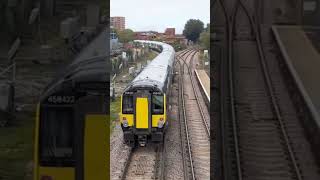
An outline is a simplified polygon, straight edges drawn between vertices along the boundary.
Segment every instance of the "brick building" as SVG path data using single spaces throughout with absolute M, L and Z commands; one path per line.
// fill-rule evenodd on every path
M 110 20 L 110 25 L 114 28 L 118 30 L 124 30 L 125 28 L 125 17 L 115 16 L 116 17 L 111 17 Z
M 157 38 L 158 34 L 157 32 L 153 31 L 142 31 L 140 32 L 135 32 L 135 39 L 140 40 L 153 40 Z
M 161 37 L 164 41 L 165 42 L 169 44 L 173 44 L 177 42 L 181 44 L 185 44 L 185 46 L 187 41 L 184 35 L 180 34 L 175 34 L 175 28 L 166 28 L 164 33 L 163 33 Z
M 152 40 L 161 41 L 165 42 L 169 44 L 173 44 L 178 42 L 178 43 L 186 45 L 187 44 L 187 40 L 184 35 L 180 34 L 175 34 L 175 28 L 166 28 L 164 33 L 160 33 L 155 31 L 143 31 L 135 32 L 135 39 L 138 40 Z
M 174 37 L 175 35 L 175 28 L 166 28 L 165 32 L 163 33 L 167 36 Z

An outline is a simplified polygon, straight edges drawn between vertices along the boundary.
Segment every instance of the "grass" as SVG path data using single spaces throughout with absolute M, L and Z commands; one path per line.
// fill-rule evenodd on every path
M 116 124 L 119 120 L 119 114 L 121 106 L 121 104 L 120 97 L 116 97 L 116 99 L 115 100 L 110 102 L 110 123 L 111 121 L 110 126 L 110 134 L 112 134 L 112 132 Z
M 0 128 L 0 180 L 4 179 L 7 180 L 23 180 L 28 179 L 28 180 L 32 178 L 32 171 L 31 166 L 27 168 L 27 164 L 31 163 L 33 156 L 33 141 L 34 121 L 34 117 L 33 113 L 23 113 L 22 115 L 20 114 L 18 118 L 14 120 L 9 127 L 4 127 Z

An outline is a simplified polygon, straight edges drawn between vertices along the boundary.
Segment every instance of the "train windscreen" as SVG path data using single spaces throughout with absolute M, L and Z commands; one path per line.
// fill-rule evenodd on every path
M 164 99 L 163 95 L 154 95 L 153 93 L 152 98 L 152 114 L 163 114 L 164 112 Z
M 121 113 L 126 114 L 133 114 L 134 110 L 133 97 L 133 95 L 123 95 L 122 106 L 122 110 L 123 112 Z
M 73 108 L 69 107 L 52 107 L 43 107 L 41 112 L 40 131 L 39 137 L 40 145 L 40 164 L 43 166 L 73 166 L 75 161 L 74 150 L 74 115 Z

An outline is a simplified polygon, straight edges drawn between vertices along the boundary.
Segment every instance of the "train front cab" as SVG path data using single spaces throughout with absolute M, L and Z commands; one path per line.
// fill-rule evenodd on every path
M 105 153 L 109 151 L 108 140 L 108 112 L 106 104 L 107 96 L 95 95 L 87 95 L 79 98 L 73 95 L 58 95 L 50 96 L 39 104 L 37 108 L 35 134 L 34 165 L 34 180 L 73 180 L 80 179 L 84 180 L 95 179 L 107 179 L 109 175 L 107 165 L 109 158 Z
M 120 118 L 121 126 L 123 130 L 124 134 L 124 139 L 126 143 L 131 144 L 135 143 L 137 141 L 142 147 L 146 144 L 148 140 L 155 142 L 162 142 L 164 137 L 165 130 L 167 126 L 166 107 L 166 95 L 159 91 L 139 90 L 133 92 L 128 91 L 123 93 L 121 97 L 121 109 Z

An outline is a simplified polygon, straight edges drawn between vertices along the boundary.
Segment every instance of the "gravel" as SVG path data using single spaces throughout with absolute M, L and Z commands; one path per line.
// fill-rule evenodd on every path
M 123 134 L 121 128 L 122 127 L 118 124 L 117 124 L 110 138 L 110 167 L 111 179 L 114 180 L 121 179 L 121 175 L 122 175 L 125 168 L 126 162 L 127 162 L 132 148 L 128 146 L 123 143 Z
M 170 106 L 169 110 L 168 119 L 169 125 L 166 133 L 165 140 L 165 175 L 165 179 L 170 179 L 174 180 L 179 179 L 184 179 L 183 163 L 182 154 L 181 140 L 180 131 L 180 127 L 178 113 L 178 76 L 174 76 L 173 83 L 171 87 L 171 95 L 169 99 Z

